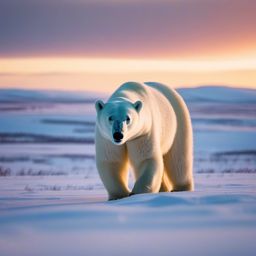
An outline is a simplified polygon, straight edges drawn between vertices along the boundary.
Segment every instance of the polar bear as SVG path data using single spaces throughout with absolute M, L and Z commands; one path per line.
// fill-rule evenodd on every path
M 155 193 L 159 192 L 193 190 L 194 185 L 192 169 L 193 163 L 193 150 L 192 127 L 189 112 L 181 96 L 174 90 L 162 84 L 150 82 L 146 83 L 128 82 L 120 86 L 112 95 L 105 104 L 101 99 L 94 104 L 97 112 L 95 140 L 96 148 L 96 163 L 99 174 L 111 200 L 126 197 L 130 195 L 142 193 Z M 131 165 L 134 175 L 135 183 L 131 192 L 128 187 L 128 166 Z

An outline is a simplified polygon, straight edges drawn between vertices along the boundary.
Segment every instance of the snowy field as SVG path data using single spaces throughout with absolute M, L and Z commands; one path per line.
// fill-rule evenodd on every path
M 181 89 L 180 91 L 187 103 L 191 113 L 194 132 L 195 156 L 194 162 L 195 184 L 195 192 L 183 192 L 136 195 L 125 199 L 108 202 L 106 193 L 97 173 L 95 165 L 94 138 L 95 113 L 93 104 L 96 98 L 106 98 L 106 96 L 93 93 L 81 93 L 38 91 L 0 90 L 0 256 L 69 255 L 231 255 L 255 255 L 256 251 L 255 237 L 256 233 L 256 91 L 226 88 L 202 87 L 194 89 Z M 130 187 L 134 183 L 131 176 Z

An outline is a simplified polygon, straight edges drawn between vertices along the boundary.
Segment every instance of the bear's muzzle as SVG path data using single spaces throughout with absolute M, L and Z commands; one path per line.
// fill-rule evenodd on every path
M 123 134 L 120 132 L 115 132 L 113 135 L 113 137 L 115 141 L 116 142 L 120 142 L 123 138 Z

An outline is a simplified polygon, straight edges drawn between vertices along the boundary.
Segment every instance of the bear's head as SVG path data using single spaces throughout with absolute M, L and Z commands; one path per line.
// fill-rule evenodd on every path
M 99 99 L 95 104 L 96 109 L 97 113 L 97 123 L 101 133 L 105 138 L 111 141 L 116 145 L 121 145 L 134 136 L 137 129 L 139 118 L 139 114 L 141 110 L 142 106 L 142 101 L 137 101 L 133 103 L 127 100 L 118 100 L 110 102 L 105 103 Z

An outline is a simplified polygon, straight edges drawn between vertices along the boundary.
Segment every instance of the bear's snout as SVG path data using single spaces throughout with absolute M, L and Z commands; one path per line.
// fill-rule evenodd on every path
M 114 132 L 113 137 L 115 141 L 120 142 L 123 138 L 123 134 L 120 132 Z

